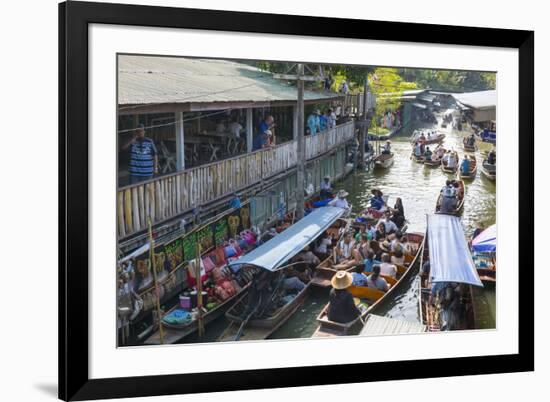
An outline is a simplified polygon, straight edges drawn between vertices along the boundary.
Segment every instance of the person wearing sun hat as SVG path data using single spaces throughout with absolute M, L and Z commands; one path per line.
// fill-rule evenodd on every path
M 331 206 L 342 208 L 345 209 L 349 209 L 349 202 L 348 204 L 346 197 L 350 194 L 343 189 L 338 191 L 337 196 L 331 201 L 326 205 Z
M 332 197 L 332 191 L 333 191 L 332 187 L 331 182 L 330 183 L 331 177 L 328 175 L 324 177 L 324 178 L 320 185 L 320 194 L 321 198 L 325 198 Z
M 331 282 L 333 289 L 330 291 L 328 313 L 327 314 L 329 320 L 341 323 L 345 323 L 355 320 L 360 314 L 360 312 L 355 305 L 353 297 L 347 289 L 352 284 L 353 280 L 352 276 L 349 272 L 343 271 L 338 271 L 332 278 Z

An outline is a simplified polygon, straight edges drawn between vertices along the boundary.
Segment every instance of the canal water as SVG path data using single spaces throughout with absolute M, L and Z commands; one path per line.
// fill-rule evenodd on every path
M 371 190 L 376 187 L 389 196 L 388 203 L 392 206 L 397 197 L 402 197 L 409 232 L 424 232 L 426 228 L 426 215 L 434 212 L 436 201 L 440 190 L 451 176 L 442 172 L 440 168 L 431 168 L 415 162 L 410 158 L 411 150 L 410 137 L 415 128 L 436 128 L 432 125 L 413 125 L 403 129 L 400 134 L 392 139 L 392 148 L 395 155 L 395 164 L 388 169 L 364 170 L 355 172 L 336 185 L 337 189 L 343 188 L 350 193 L 348 200 L 353 204 L 353 213 L 359 213 L 367 208 Z M 477 226 L 487 227 L 495 222 L 496 214 L 496 184 L 486 179 L 478 169 L 476 179 L 465 182 L 466 190 L 464 209 L 462 219 L 465 233 L 469 238 Z M 272 335 L 270 339 L 281 339 L 310 337 L 317 327 L 316 317 L 328 300 L 328 290 L 315 290 L 297 312 L 278 330 Z M 419 289 L 416 276 L 413 274 L 403 292 L 381 306 L 381 313 L 387 317 L 416 322 L 420 322 L 418 298 Z M 495 289 L 485 288 L 476 293 L 476 312 L 478 312 L 477 328 L 495 328 L 496 298 Z M 438 130 L 447 133 L 443 143 L 446 148 L 455 149 L 463 157 L 462 139 L 470 133 L 441 128 L 438 122 Z M 213 340 L 228 324 L 224 317 L 214 323 L 210 324 L 207 331 L 212 339 L 203 339 L 202 342 Z M 482 153 L 478 151 L 475 156 L 480 166 L 483 159 Z M 194 341 L 186 338 L 186 342 Z
M 431 168 L 415 162 L 410 158 L 411 152 L 410 136 L 416 128 L 437 128 L 433 125 L 412 125 L 403 129 L 398 136 L 391 139 L 395 162 L 389 169 L 364 170 L 353 173 L 337 185 L 338 189 L 342 188 L 349 192 L 348 200 L 353 206 L 352 212 L 359 213 L 368 207 L 371 189 L 378 188 L 389 197 L 388 202 L 392 206 L 397 197 L 402 197 L 409 232 L 424 232 L 426 228 L 426 215 L 434 212 L 436 202 L 440 189 L 445 185 L 445 181 L 453 176 L 442 173 L 441 168 Z M 478 169 L 475 179 L 465 182 L 466 196 L 462 218 L 465 233 L 469 238 L 478 226 L 486 227 L 494 223 L 496 218 L 496 183 L 485 178 Z M 328 293 L 316 295 L 305 303 L 301 310 L 271 337 L 280 339 L 311 336 L 316 328 L 316 316 L 328 300 Z M 412 276 L 404 292 L 381 306 L 380 312 L 390 318 L 420 322 L 418 295 L 419 290 L 416 277 Z M 495 288 L 486 288 L 476 294 L 476 310 L 478 314 L 476 326 L 481 329 L 495 328 L 496 298 Z M 461 158 L 464 153 L 461 140 L 471 132 L 460 132 L 449 127 L 445 129 L 438 124 L 437 130 L 447 133 L 443 145 L 447 148 L 457 150 Z M 483 158 L 483 153 L 479 151 L 475 155 L 480 167 Z M 374 142 L 376 149 L 378 144 Z

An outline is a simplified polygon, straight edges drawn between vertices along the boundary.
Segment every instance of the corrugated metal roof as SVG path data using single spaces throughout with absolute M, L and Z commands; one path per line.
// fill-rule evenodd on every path
M 225 60 L 169 57 L 120 55 L 118 61 L 118 102 L 120 106 L 129 105 L 189 103 L 230 102 L 260 102 L 297 101 L 297 91 L 295 86 L 273 78 L 271 74 L 249 65 Z M 305 91 L 304 100 L 326 100 L 342 96 L 331 92 L 321 92 Z
M 465 93 L 457 94 L 452 94 L 453 97 L 462 104 L 470 107 L 476 109 L 495 108 L 497 101 L 497 90 L 489 90 L 487 91 L 481 91 Z
M 405 321 L 369 314 L 366 319 L 366 322 L 359 335 L 385 335 L 406 334 L 421 333 L 426 331 L 426 326 L 419 323 Z

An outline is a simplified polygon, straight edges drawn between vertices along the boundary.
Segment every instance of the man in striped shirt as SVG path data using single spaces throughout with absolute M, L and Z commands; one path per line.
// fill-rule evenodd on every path
M 130 148 L 130 164 L 129 168 L 130 172 L 130 185 L 145 180 L 152 179 L 154 174 L 158 173 L 158 156 L 156 147 L 152 139 L 145 137 L 145 129 L 143 124 L 140 124 L 136 130 L 136 134 L 132 140 L 122 147 L 123 150 Z

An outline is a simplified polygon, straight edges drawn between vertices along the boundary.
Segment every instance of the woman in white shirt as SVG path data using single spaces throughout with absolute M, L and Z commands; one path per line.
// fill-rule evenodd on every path
M 390 258 L 389 254 L 385 253 L 382 256 L 382 262 L 380 265 L 381 274 L 387 276 L 394 278 L 396 278 L 397 272 L 397 268 L 394 264 L 390 263 Z

